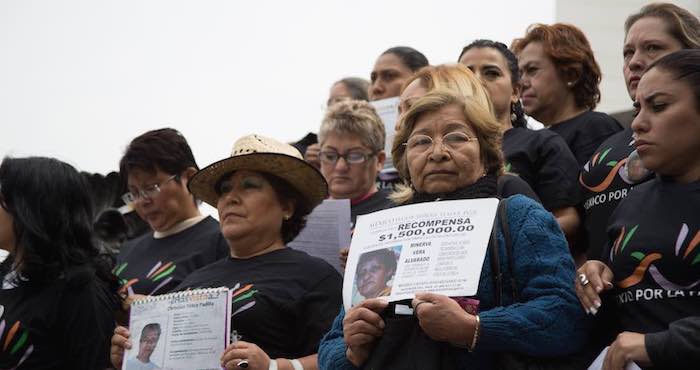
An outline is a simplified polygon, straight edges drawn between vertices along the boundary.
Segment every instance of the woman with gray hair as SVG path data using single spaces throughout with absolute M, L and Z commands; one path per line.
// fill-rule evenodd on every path
M 388 190 L 378 190 L 376 183 L 377 174 L 383 167 L 386 156 L 384 151 L 385 141 L 385 132 L 384 125 L 374 109 L 369 103 L 361 101 L 342 101 L 330 107 L 324 118 L 319 132 L 321 172 L 328 183 L 330 196 L 335 199 L 351 199 L 351 216 L 353 225 L 357 216 L 386 208 L 391 204 L 387 198 Z
M 320 150 L 320 170 L 328 184 L 330 197 L 334 199 L 351 199 L 351 221 L 354 226 L 357 216 L 390 207 L 392 203 L 388 198 L 389 190 L 385 189 L 379 190 L 376 183 L 377 175 L 383 167 L 386 156 L 384 149 L 386 135 L 383 123 L 372 106 L 367 102 L 352 100 L 337 103 L 331 106 L 325 116 L 319 131 Z M 344 265 L 349 250 L 345 249 L 341 251 L 341 264 Z

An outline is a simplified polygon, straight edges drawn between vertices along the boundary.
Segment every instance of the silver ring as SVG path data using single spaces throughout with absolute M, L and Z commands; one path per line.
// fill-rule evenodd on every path
M 579 278 L 579 280 L 582 286 L 587 286 L 585 285 L 589 284 L 589 281 L 586 275 L 582 273 L 578 276 Z
M 245 369 L 246 368 L 248 368 L 249 364 L 250 363 L 246 360 L 242 360 L 236 364 L 237 367 Z

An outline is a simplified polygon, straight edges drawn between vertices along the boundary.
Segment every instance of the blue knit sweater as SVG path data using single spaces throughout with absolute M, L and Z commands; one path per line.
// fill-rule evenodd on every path
M 488 250 L 482 269 L 477 296 L 480 301 L 480 313 L 481 331 L 475 351 L 470 353 L 465 349 L 453 348 L 453 354 L 458 369 L 488 369 L 497 352 L 516 352 L 536 356 L 558 356 L 576 352 L 583 345 L 587 332 L 588 322 L 574 292 L 575 267 L 562 232 L 553 216 L 539 204 L 524 196 L 517 195 L 509 198 L 507 210 L 512 243 L 514 265 L 513 269 L 521 303 L 514 304 L 510 295 L 510 278 L 508 269 L 504 238 L 500 228 L 498 232 L 499 258 L 503 275 L 503 307 L 495 307 L 495 302 Z M 345 357 L 346 347 L 343 339 L 342 324 L 345 312 L 341 309 L 330 330 L 321 341 L 318 356 L 318 363 L 321 370 L 356 369 Z

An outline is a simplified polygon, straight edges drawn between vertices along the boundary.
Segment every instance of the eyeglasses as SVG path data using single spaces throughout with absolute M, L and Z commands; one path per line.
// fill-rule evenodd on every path
M 122 199 L 126 205 L 130 205 L 140 200 L 147 199 L 151 200 L 159 194 L 162 186 L 168 182 L 173 180 L 178 181 L 180 180 L 180 175 L 173 175 L 159 184 L 149 185 L 141 189 L 139 189 L 135 192 L 128 192 L 122 195 Z
M 477 137 L 472 137 L 462 132 L 451 132 L 444 135 L 441 140 L 442 145 L 449 150 L 459 150 L 464 148 L 470 141 L 478 141 Z M 431 149 L 435 143 L 434 139 L 427 135 L 419 134 L 410 137 L 403 145 L 406 146 L 407 150 L 420 153 L 425 152 Z
M 333 151 L 321 151 L 320 154 L 320 159 L 321 161 L 334 166 L 341 157 L 349 164 L 361 164 L 365 162 L 377 153 L 370 153 L 368 154 L 361 152 L 354 151 L 343 154 L 342 155 L 337 152 Z

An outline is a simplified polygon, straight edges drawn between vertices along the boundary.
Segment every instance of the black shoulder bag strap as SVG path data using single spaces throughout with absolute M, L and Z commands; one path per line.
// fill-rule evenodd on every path
M 505 244 L 505 249 L 508 265 L 508 270 L 510 281 L 512 298 L 514 302 L 518 302 L 517 288 L 514 273 L 514 263 L 512 249 L 512 241 L 509 227 L 507 209 L 507 199 L 501 199 L 498 206 L 497 213 L 497 217 L 504 236 Z M 490 244 L 491 253 L 490 254 L 490 259 L 494 285 L 495 299 L 496 306 L 502 306 L 502 285 L 503 275 L 500 269 L 500 255 L 498 247 L 496 227 L 494 223 Z
M 490 256 L 490 260 L 492 279 L 494 286 L 495 306 L 502 306 L 502 274 L 500 268 L 500 260 L 497 236 L 497 222 L 494 222 L 491 235 L 489 242 Z M 501 211 L 501 205 L 505 203 L 505 200 L 500 200 L 497 212 L 497 220 L 499 214 Z

